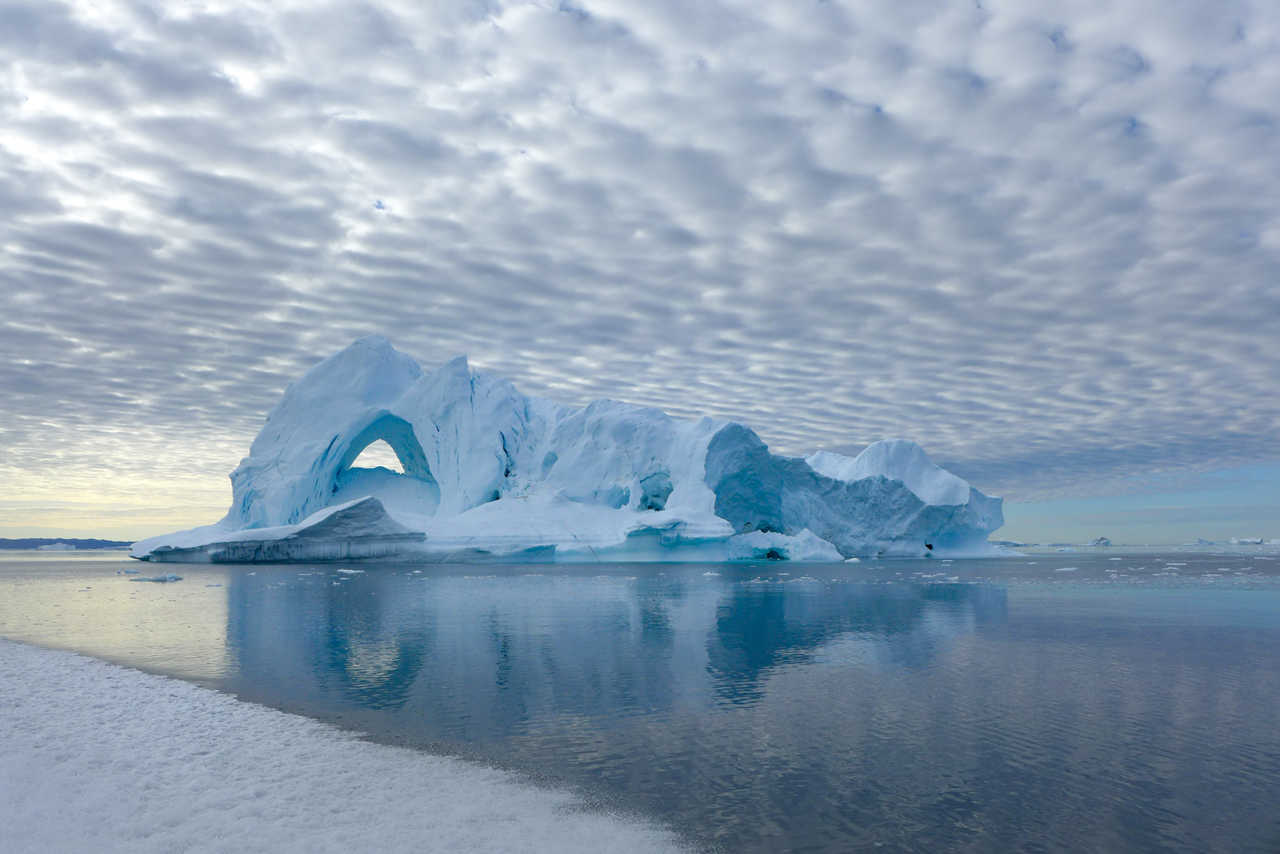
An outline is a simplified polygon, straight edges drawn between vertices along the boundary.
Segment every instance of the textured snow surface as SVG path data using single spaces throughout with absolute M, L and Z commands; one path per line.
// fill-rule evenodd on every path
M 459 851 L 543 852 L 676 851 L 680 845 L 671 833 L 639 821 L 585 810 L 573 795 L 518 782 L 512 775 L 459 760 L 364 741 L 319 722 L 253 705 L 185 682 L 137 672 L 73 654 L 0 641 L 0 850 L 7 852 L 240 852 Z
M 656 409 L 601 399 L 580 409 L 524 395 L 506 380 L 472 370 L 462 356 L 427 374 L 382 337 L 363 338 L 317 365 L 287 390 L 232 476 L 233 503 L 225 518 L 216 524 L 136 543 L 133 556 L 164 560 L 237 560 L 342 559 L 413 553 L 443 559 L 490 556 L 568 560 L 724 560 L 747 559 L 837 560 L 859 554 L 982 553 L 989 533 L 1003 524 L 1001 503 L 933 464 L 918 445 L 901 439 L 876 442 L 855 458 L 822 452 L 805 459 L 776 456 L 750 428 L 732 421 L 675 419 Z M 404 470 L 352 467 L 364 449 L 380 439 L 393 449 Z

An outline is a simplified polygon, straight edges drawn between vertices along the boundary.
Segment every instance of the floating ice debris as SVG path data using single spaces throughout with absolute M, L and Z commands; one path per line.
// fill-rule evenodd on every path
M 1080 568 L 1073 566 L 1057 568 L 1056 567 L 1055 572 L 1072 572 L 1076 571 Z
M 171 583 L 183 580 L 181 576 L 171 573 L 162 575 L 139 577 L 128 579 L 132 582 Z
M 341 568 L 335 571 L 340 574 L 349 575 L 362 574 L 366 571 L 359 569 L 355 569 Z
M 850 557 L 843 562 L 848 563 L 858 563 L 862 561 L 857 557 Z
M 1119 561 L 1123 560 L 1123 558 L 1117 557 L 1109 557 L 1108 560 L 1111 561 Z
M 721 573 L 714 571 L 708 571 L 703 573 L 703 577 L 718 577 Z

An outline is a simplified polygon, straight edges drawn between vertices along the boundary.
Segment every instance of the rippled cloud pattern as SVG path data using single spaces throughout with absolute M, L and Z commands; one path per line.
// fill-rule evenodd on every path
M 226 477 L 288 381 L 353 338 L 376 330 L 428 365 L 465 351 L 477 366 L 512 378 L 525 391 L 576 403 L 603 396 L 746 421 L 780 452 L 855 451 L 878 437 L 908 436 L 978 487 L 1016 501 L 1128 488 L 1135 476 L 1273 461 L 1280 413 L 1280 134 L 1280 21 L 1271 2 L 1106 2 L 578 3 L 40 2 L 0 3 L 0 318 L 1 472 L 27 499 L 0 506 L 9 516 L 79 490 L 124 508 L 196 496 L 225 507 Z

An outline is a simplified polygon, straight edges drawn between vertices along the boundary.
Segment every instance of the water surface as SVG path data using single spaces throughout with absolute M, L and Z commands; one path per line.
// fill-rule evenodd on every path
M 435 566 L 380 564 L 177 567 L 131 563 L 116 555 L 0 557 L 0 634 L 197 681 L 254 701 L 357 728 L 377 739 L 475 758 L 583 790 L 607 805 L 657 816 L 703 845 L 727 851 L 1067 851 L 1278 851 L 1280 839 L 1280 563 L 1272 552 L 1129 554 L 1101 549 L 990 561 L 869 561 L 858 564 Z M 177 571 L 184 580 L 170 584 L 137 583 L 124 570 Z

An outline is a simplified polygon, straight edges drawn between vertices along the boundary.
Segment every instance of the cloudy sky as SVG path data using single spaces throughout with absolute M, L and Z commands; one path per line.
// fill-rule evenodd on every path
M 227 478 L 287 382 L 358 335 L 380 331 L 428 368 L 459 352 L 531 392 L 575 403 L 603 396 L 747 421 L 779 452 L 856 451 L 876 437 L 905 436 L 1009 506 L 1009 534 L 1053 539 L 1055 527 L 1105 525 L 1127 511 L 1175 539 L 1196 533 L 1280 535 L 1280 19 L 1272 0 L 969 0 L 965 2 L 551 2 L 201 3 L 0 1 L 0 479 L 0 536 L 68 534 L 137 537 L 216 519 L 230 502 Z

